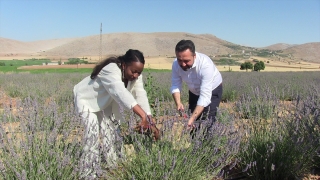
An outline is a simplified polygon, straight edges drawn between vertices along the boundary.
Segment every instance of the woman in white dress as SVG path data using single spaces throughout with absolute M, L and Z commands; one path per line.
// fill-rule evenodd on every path
M 122 56 L 108 58 L 95 66 L 91 75 L 85 78 L 74 87 L 74 95 L 75 105 L 78 111 L 82 116 L 85 127 L 85 138 L 86 142 L 84 146 L 80 162 L 81 177 L 85 179 L 95 179 L 100 168 L 100 162 L 99 137 L 102 141 L 102 150 L 108 165 L 112 167 L 116 166 L 116 162 L 122 154 L 122 144 L 117 138 L 119 135 L 119 125 L 122 117 L 120 111 L 121 108 L 131 110 L 141 118 L 140 125 L 144 130 L 151 126 L 155 127 L 151 120 L 150 123 L 151 112 L 146 92 L 144 88 L 141 74 L 144 68 L 145 61 L 142 52 L 130 49 Z M 156 132 L 155 140 L 159 138 Z

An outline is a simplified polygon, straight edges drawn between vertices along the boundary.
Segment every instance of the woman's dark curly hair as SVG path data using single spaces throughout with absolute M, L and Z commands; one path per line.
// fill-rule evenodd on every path
M 121 56 L 115 57 L 110 57 L 102 61 L 94 67 L 94 68 L 91 74 L 91 79 L 95 79 L 100 72 L 102 68 L 103 68 L 110 63 L 116 63 L 121 70 L 121 66 L 124 62 L 127 66 L 128 65 L 133 62 L 139 62 L 143 64 L 145 64 L 143 53 L 138 50 L 129 49 L 126 53 L 126 54 Z

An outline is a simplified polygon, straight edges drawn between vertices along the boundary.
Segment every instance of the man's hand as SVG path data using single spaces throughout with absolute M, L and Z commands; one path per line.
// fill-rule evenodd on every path
M 204 107 L 202 106 L 197 105 L 195 109 L 189 118 L 188 124 L 187 125 L 187 129 L 191 129 L 191 130 L 195 128 L 196 126 L 194 124 L 195 120 L 200 116 L 204 109 Z
M 187 130 L 193 130 L 196 126 L 194 124 L 194 119 L 191 117 L 188 122 L 187 126 Z
M 178 111 L 184 111 L 184 107 L 182 103 L 181 104 L 180 96 L 180 92 L 176 92 L 172 94 L 174 100 Z
M 185 108 L 184 110 L 184 107 L 182 103 L 177 103 L 177 110 L 180 112 L 184 112 Z
M 184 118 L 188 118 L 187 112 L 186 114 L 183 110 L 179 110 L 179 116 Z

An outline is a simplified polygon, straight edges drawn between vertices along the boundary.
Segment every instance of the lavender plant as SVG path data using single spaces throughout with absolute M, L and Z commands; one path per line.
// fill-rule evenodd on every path
M 235 111 L 240 113 L 241 118 L 248 119 L 255 119 L 253 118 L 262 119 L 270 119 L 275 111 L 276 111 L 277 105 L 279 104 L 278 99 L 275 95 L 269 88 L 261 89 L 257 87 L 251 91 L 254 93 L 251 96 L 247 94 L 243 94 L 238 101 L 235 102 Z
M 319 155 L 319 99 L 320 80 L 318 72 L 286 73 L 245 73 L 233 72 L 223 73 L 225 96 L 227 101 L 235 100 L 236 107 L 230 112 L 226 109 L 219 109 L 216 123 L 211 134 L 207 135 L 199 132 L 194 139 L 190 138 L 189 132 L 185 130 L 186 119 L 179 118 L 173 104 L 170 92 L 170 72 L 150 72 L 153 78 L 151 82 L 160 89 L 153 90 L 155 99 L 154 116 L 163 135 L 162 139 L 158 142 L 154 142 L 147 136 L 135 133 L 131 128 L 134 124 L 123 126 L 124 138 L 134 149 L 126 155 L 124 161 L 118 162 L 122 165 L 117 169 L 104 172 L 107 179 L 147 179 L 151 177 L 155 179 L 184 179 L 188 176 L 192 179 L 211 179 L 216 176 L 225 177 L 232 176 L 232 170 L 239 170 L 252 179 L 281 178 L 285 179 L 301 177 L 313 168 Z M 87 74 L 72 73 L 67 74 L 1 74 L 0 79 L 0 90 L 15 99 L 8 106 L 0 105 L 0 179 L 78 179 L 79 167 L 84 165 L 78 163 L 83 143 L 81 127 L 79 116 L 74 112 L 72 90 L 73 86 Z M 129 114 L 123 113 L 129 122 L 134 123 L 138 119 Z M 188 92 L 184 84 L 181 99 L 186 99 Z M 281 100 L 290 100 L 289 106 L 284 107 Z M 13 128 L 17 123 L 20 128 Z
M 279 97 L 279 100 L 294 100 L 299 93 L 300 96 L 304 96 L 306 92 L 305 90 L 312 84 L 316 84 L 316 87 L 320 88 L 319 77 L 319 72 L 274 72 L 270 73 L 266 72 L 258 73 L 229 72 L 228 72 L 221 72 L 223 79 L 223 85 L 225 93 L 222 98 L 231 102 L 231 99 L 228 99 L 228 94 L 232 95 L 232 91 L 235 91 L 236 96 L 235 100 L 237 100 L 241 95 L 246 94 L 249 96 L 253 96 L 251 88 L 256 87 L 263 89 L 267 86 L 273 91 L 276 92 L 277 97 Z
M 73 86 L 83 78 L 86 74 L 73 73 L 75 74 L 5 74 L 0 77 L 0 81 L 4 81 L 0 85 L 0 89 L 12 98 L 17 98 L 22 99 L 30 97 L 30 98 L 35 99 L 40 103 L 44 103 L 50 99 L 54 99 L 58 103 L 62 102 L 69 103 L 72 101 L 73 96 L 72 92 Z
M 77 168 L 77 163 L 80 152 L 81 143 L 78 139 L 79 134 L 71 133 L 80 126 L 78 117 L 74 115 L 72 106 L 63 113 L 60 113 L 56 110 L 59 108 L 56 103 L 52 102 L 47 106 L 40 105 L 37 101 L 28 98 L 18 104 L 15 111 L 7 108 L 4 112 L 1 117 L 0 133 L 2 138 L 0 149 L 0 168 L 1 166 L 0 177 L 3 179 L 77 179 L 78 175 Z M 18 125 L 16 128 L 12 125 Z
M 180 122 L 176 117 L 172 117 L 165 120 L 161 130 L 163 135 L 161 140 L 157 142 L 153 142 L 148 136 L 140 135 L 134 133 L 128 134 L 132 140 L 135 152 L 132 156 L 128 156 L 128 160 L 121 164 L 121 168 L 116 171 L 112 171 L 109 175 L 108 179 L 175 179 L 183 179 L 187 177 L 190 179 L 211 179 L 215 177 L 223 176 L 222 168 L 228 164 L 238 148 L 238 142 L 237 142 L 234 134 L 229 133 L 229 127 L 220 123 L 216 123 L 210 133 L 205 133 L 202 128 L 197 132 L 193 139 L 191 140 L 190 131 L 186 129 L 186 120 Z
M 250 127 L 248 130 L 249 134 L 248 138 L 243 140 L 241 147 L 242 151 L 238 155 L 242 170 L 247 174 L 249 179 L 291 179 L 302 178 L 307 173 L 309 173 L 314 164 L 313 160 L 318 154 L 320 145 L 319 142 L 319 123 L 318 104 L 314 105 L 312 102 L 317 102 L 318 96 L 311 95 L 311 97 L 303 100 L 302 105 L 297 105 L 293 110 L 291 105 L 286 109 L 286 113 L 281 113 L 281 117 L 278 113 L 274 113 L 272 120 L 270 123 L 255 121 L 249 121 Z
M 153 115 L 155 115 L 155 109 L 157 108 L 156 106 L 156 102 L 155 102 L 158 96 L 159 87 L 156 86 L 154 82 L 154 78 L 151 74 L 149 69 L 147 69 L 147 73 L 145 78 L 144 79 L 144 87 L 147 93 L 149 103 L 151 108 L 152 114 Z

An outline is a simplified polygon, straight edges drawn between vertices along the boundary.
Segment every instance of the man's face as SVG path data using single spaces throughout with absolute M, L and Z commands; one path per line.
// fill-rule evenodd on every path
M 185 71 L 186 71 L 191 68 L 194 62 L 194 60 L 196 56 L 196 55 L 192 53 L 188 48 L 187 50 L 186 50 L 182 52 L 176 52 L 176 55 L 177 61 L 181 68 Z

